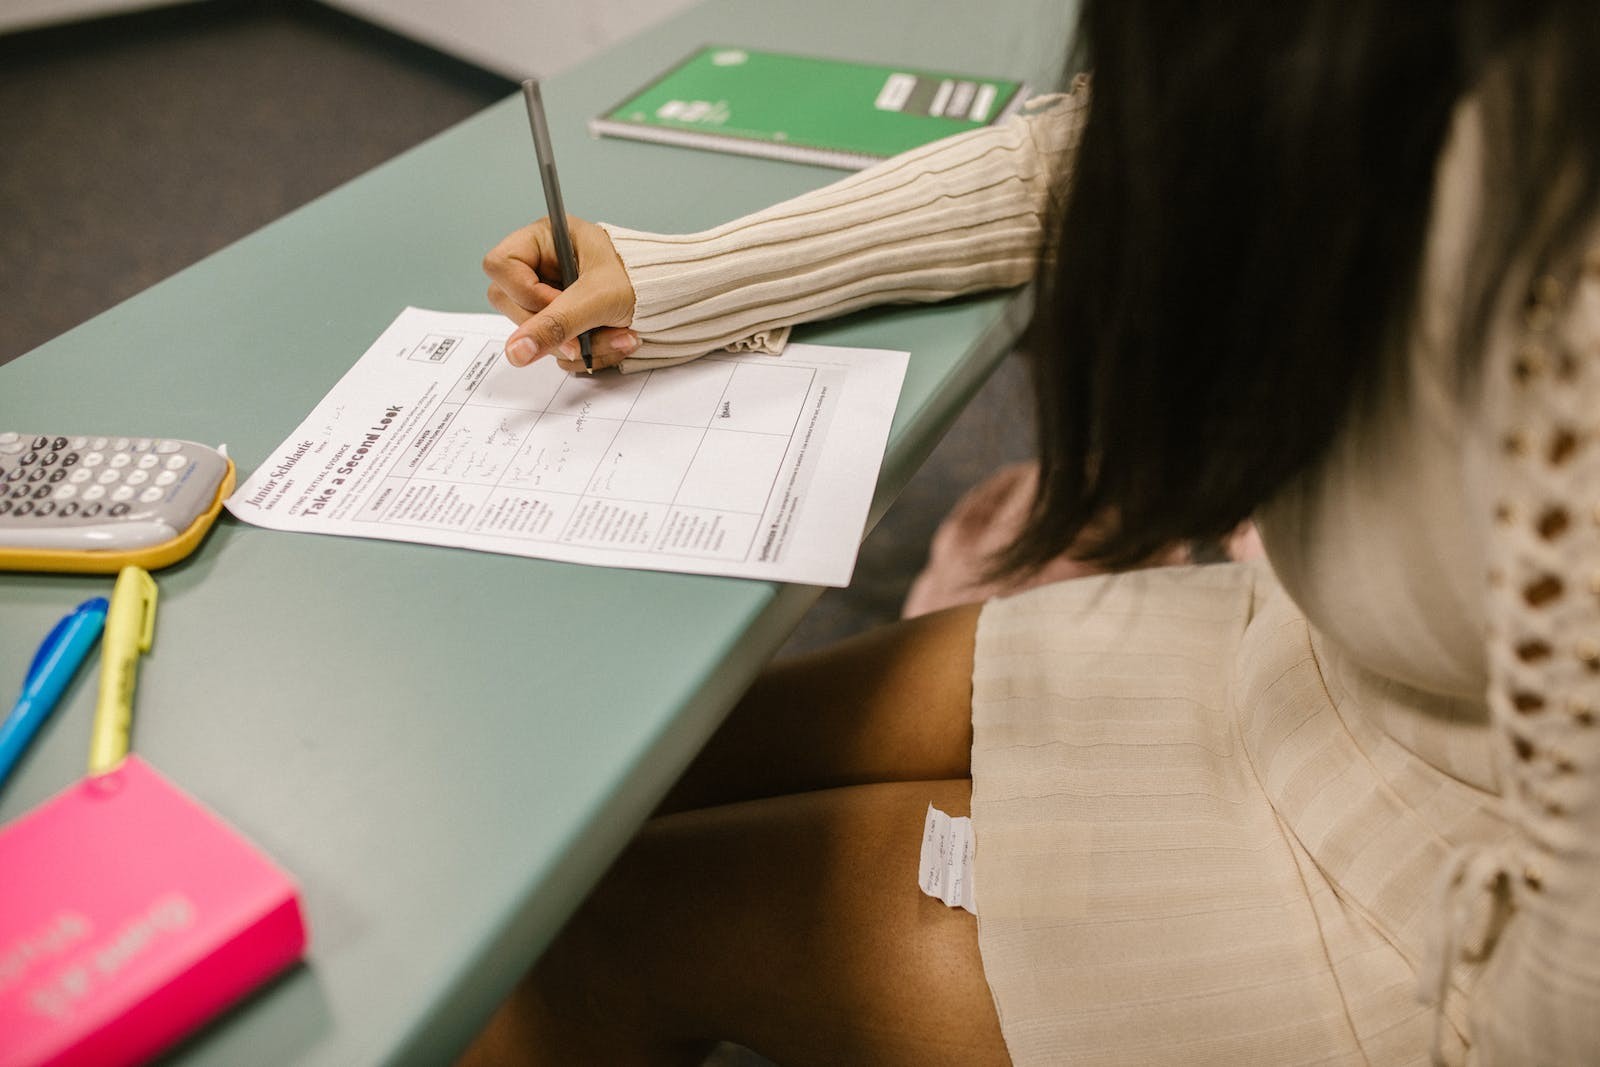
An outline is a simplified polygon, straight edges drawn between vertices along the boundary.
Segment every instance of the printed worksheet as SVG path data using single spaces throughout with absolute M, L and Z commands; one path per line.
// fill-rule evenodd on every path
M 684 365 L 624 375 L 614 371 L 572 377 L 547 358 L 525 368 L 512 367 L 501 352 L 511 325 L 498 315 L 432 312 L 408 307 L 226 504 L 244 522 L 279 530 L 400 540 L 582 563 L 838 586 L 849 583 L 908 358 L 907 353 L 793 344 L 780 356 L 713 354 Z

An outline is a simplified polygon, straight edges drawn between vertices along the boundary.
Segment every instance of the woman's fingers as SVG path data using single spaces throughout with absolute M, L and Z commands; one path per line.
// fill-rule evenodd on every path
M 589 332 L 594 369 L 602 369 L 618 364 L 639 347 L 639 338 L 630 328 L 602 327 Z M 577 339 L 568 339 L 552 349 L 541 351 L 530 340 L 519 344 L 508 340 L 507 349 L 508 360 L 517 366 L 524 366 L 545 355 L 555 355 L 563 369 L 581 372 L 586 370 L 582 362 L 580 344 Z M 489 286 L 487 297 L 491 306 L 516 324 L 525 324 L 536 313 L 521 305 L 497 285 Z M 549 289 L 548 294 L 551 300 L 560 295 L 560 290 Z
M 632 330 L 624 328 L 606 327 L 589 332 L 593 369 L 604 369 L 619 364 L 639 347 L 639 338 Z M 577 339 L 571 339 L 543 353 L 530 348 L 508 346 L 507 359 L 517 366 L 524 366 L 543 356 L 554 355 L 562 369 L 578 373 L 587 371 L 582 361 L 580 344 Z M 524 322 L 533 314 L 522 308 L 496 287 L 491 287 L 488 295 L 490 304 L 515 322 Z
M 488 290 L 487 297 L 489 305 L 514 323 L 521 324 L 535 312 L 519 304 L 498 285 L 491 285 Z
M 513 365 L 525 365 L 542 354 L 556 350 L 568 342 L 575 342 L 579 335 L 597 328 L 626 326 L 631 315 L 631 286 L 625 287 L 626 301 L 614 277 L 602 270 L 583 274 L 567 289 L 558 293 L 545 305 L 520 323 L 507 341 L 506 352 Z
M 541 299 L 542 292 L 552 288 L 545 279 L 560 280 L 560 270 L 551 240 L 548 221 L 543 219 L 508 235 L 484 256 L 482 270 L 503 294 L 522 308 L 534 310 L 548 302 L 548 297 Z
M 590 334 L 593 371 L 605 369 L 619 364 L 640 346 L 638 338 L 631 330 L 618 328 L 600 328 Z M 572 373 L 583 373 L 587 371 L 582 361 L 580 345 L 575 339 L 564 343 L 555 350 L 559 367 Z
M 542 219 L 510 234 L 485 255 L 482 266 L 485 273 L 501 292 L 524 309 L 537 310 L 550 302 L 562 274 L 548 219 Z M 606 298 L 591 303 L 587 309 L 601 312 L 607 320 L 583 323 L 583 330 L 601 326 L 625 326 L 632 318 L 635 296 L 625 268 L 603 227 L 569 216 L 569 227 L 576 258 L 577 278 L 573 285 L 583 283 Z
M 506 356 L 513 365 L 524 366 L 545 355 L 555 354 L 563 367 L 583 369 L 578 343 L 579 335 L 589 333 L 595 369 L 615 365 L 638 347 L 638 336 L 625 328 L 632 320 L 635 296 L 624 265 L 603 228 L 580 219 L 568 218 L 579 274 L 564 290 L 551 283 L 562 275 L 548 219 L 542 219 L 509 235 L 486 254 L 482 266 L 492 283 L 487 293 L 490 304 L 518 326 L 506 343 Z

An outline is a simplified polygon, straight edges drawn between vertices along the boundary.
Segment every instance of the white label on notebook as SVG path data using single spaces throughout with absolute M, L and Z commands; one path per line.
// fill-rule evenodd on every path
M 923 892 L 951 907 L 961 907 L 974 915 L 973 876 L 974 839 L 970 817 L 952 817 L 929 804 L 921 847 L 919 870 L 919 885 Z
M 902 111 L 918 81 L 915 76 L 903 73 L 894 73 L 887 78 L 876 99 L 875 106 L 879 110 Z
M 965 119 L 972 104 L 977 87 L 976 83 L 968 81 L 958 81 L 943 112 L 947 117 Z
M 979 86 L 976 96 L 967 117 L 971 120 L 977 122 L 986 122 L 997 96 L 997 91 L 995 86 L 986 83 Z

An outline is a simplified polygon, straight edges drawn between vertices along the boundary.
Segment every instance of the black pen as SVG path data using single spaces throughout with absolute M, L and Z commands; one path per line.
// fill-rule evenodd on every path
M 542 183 L 545 200 L 562 277 L 562 289 L 571 286 L 577 277 L 577 264 L 559 186 L 551 140 L 537 80 L 531 78 L 521 82 Z M 586 331 L 578 337 L 585 370 L 593 371 L 593 358 L 590 337 Z

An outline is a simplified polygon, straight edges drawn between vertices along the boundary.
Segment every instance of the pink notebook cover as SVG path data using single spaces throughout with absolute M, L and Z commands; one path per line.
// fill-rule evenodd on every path
M 103 1067 L 144 1062 L 302 956 L 307 934 L 293 882 L 239 834 L 136 757 L 131 756 L 114 772 L 78 783 L 0 829 L 0 1067 Z

